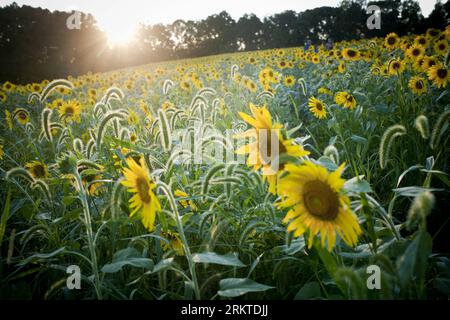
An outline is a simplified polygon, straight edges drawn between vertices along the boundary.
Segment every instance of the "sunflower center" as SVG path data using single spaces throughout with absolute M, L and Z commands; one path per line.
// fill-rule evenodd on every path
M 138 177 L 136 180 L 136 185 L 138 192 L 140 198 L 142 202 L 147 204 L 150 203 L 151 199 L 149 192 L 150 188 L 149 187 L 148 181 L 144 178 L 142 177 Z
M 320 111 L 324 110 L 323 109 L 323 107 L 321 103 L 316 103 L 316 109 Z
M 420 50 L 418 49 L 414 49 L 412 53 L 414 57 L 415 56 L 418 56 L 420 54 Z
M 352 57 L 356 56 L 356 52 L 353 50 L 348 50 L 348 52 L 347 53 L 349 57 Z
M 25 113 L 22 112 L 18 114 L 19 118 L 23 120 L 25 120 L 27 117 Z
M 43 166 L 41 165 L 35 165 L 33 169 L 33 173 L 35 177 L 40 178 L 45 176 L 45 170 Z
M 328 184 L 322 181 L 318 180 L 308 181 L 304 186 L 303 201 L 306 208 L 310 214 L 322 220 L 333 220 L 337 217 L 339 210 L 339 202 L 337 194 L 332 190 Z
M 420 80 L 418 81 L 417 81 L 415 85 L 418 90 L 423 89 L 423 84 L 421 80 Z
M 74 109 L 71 107 L 67 107 L 65 111 L 65 114 L 69 116 L 73 114 L 74 113 Z
M 437 71 L 437 76 L 441 79 L 445 79 L 447 77 L 448 71 L 445 69 L 442 68 Z
M 389 37 L 388 40 L 388 44 L 390 45 L 394 45 L 396 41 L 397 40 L 393 37 Z

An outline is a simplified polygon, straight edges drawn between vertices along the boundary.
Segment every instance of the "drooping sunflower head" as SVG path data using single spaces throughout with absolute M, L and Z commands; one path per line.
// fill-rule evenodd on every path
M 356 100 L 352 94 L 342 91 L 344 92 L 338 92 L 335 97 L 335 102 L 339 105 L 349 109 L 354 109 L 356 105 Z
M 125 179 L 120 183 L 129 189 L 127 191 L 134 194 L 129 201 L 131 210 L 130 216 L 133 216 L 140 211 L 143 225 L 150 231 L 154 231 L 154 225 L 157 212 L 161 211 L 161 204 L 153 191 L 155 186 L 150 177 L 143 157 L 141 157 L 139 162 L 137 162 L 131 158 L 126 159 L 126 163 L 128 167 L 123 169 L 123 172 Z
M 354 246 L 357 242 L 357 238 L 361 231 L 357 218 L 350 206 L 350 199 L 342 191 L 345 181 L 341 176 L 344 164 L 335 171 L 331 173 L 323 167 L 310 162 L 306 162 L 301 165 L 287 164 L 285 168 L 287 174 L 281 177 L 278 186 L 278 193 L 282 199 L 277 204 L 277 208 L 290 208 L 283 221 L 288 224 L 288 231 L 294 231 L 294 236 L 298 237 L 308 231 L 308 247 L 312 245 L 314 238 L 320 234 L 322 248 L 326 246 L 330 252 L 336 243 L 336 233 L 340 236 L 347 245 Z
M 275 193 L 277 174 L 283 168 L 283 164 L 278 163 L 277 159 L 282 155 L 285 154 L 295 157 L 302 157 L 310 153 L 304 150 L 300 145 L 294 143 L 293 139 L 286 139 L 281 131 L 283 127 L 280 123 L 273 124 L 271 115 L 265 107 L 257 107 L 250 103 L 250 109 L 254 118 L 244 113 L 239 113 L 243 120 L 253 126 L 253 128 L 235 136 L 235 138 L 253 138 L 254 140 L 248 144 L 242 146 L 236 150 L 236 154 L 249 154 L 247 161 L 247 165 L 251 167 L 255 170 L 262 168 L 262 174 L 265 179 L 269 179 L 269 192 Z
M 316 118 L 321 119 L 326 118 L 327 113 L 326 110 L 325 104 L 320 100 L 314 97 L 310 97 L 308 101 L 308 105 L 310 108 L 310 110 Z
M 35 179 L 40 179 L 49 177 L 49 174 L 47 165 L 41 162 L 34 160 L 33 161 L 26 163 L 25 167 Z
M 26 125 L 30 120 L 30 119 L 28 111 L 22 108 L 18 108 L 14 110 L 13 118 L 17 119 L 18 122 L 22 125 Z

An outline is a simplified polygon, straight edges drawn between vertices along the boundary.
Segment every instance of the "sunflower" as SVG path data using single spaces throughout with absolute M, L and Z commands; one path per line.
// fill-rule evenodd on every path
M 26 163 L 25 167 L 35 179 L 38 179 L 45 178 L 49 177 L 48 167 L 44 163 L 37 161 L 33 160 L 33 161 Z
M 336 233 L 342 238 L 345 243 L 351 246 L 356 245 L 358 236 L 361 232 L 357 217 L 350 207 L 350 199 L 342 193 L 345 180 L 340 177 L 344 168 L 344 163 L 335 171 L 330 173 L 327 169 L 308 161 L 301 165 L 287 164 L 284 170 L 288 173 L 280 178 L 278 190 L 281 199 L 277 204 L 277 208 L 290 208 L 283 221 L 288 224 L 288 231 L 294 231 L 294 236 L 299 237 L 307 231 L 309 232 L 308 247 L 312 246 L 314 238 L 320 233 L 321 244 L 324 249 L 326 241 L 328 252 L 332 250 L 336 242 Z
M 446 40 L 440 40 L 442 41 L 437 41 L 434 45 L 434 49 L 436 53 L 442 56 L 445 56 L 447 53 L 449 49 L 448 41 Z
M 346 67 L 345 62 L 341 61 L 338 66 L 338 72 L 342 74 L 343 73 L 345 73 L 346 69 Z
M 397 58 L 390 61 L 388 65 L 388 70 L 390 75 L 397 75 L 403 73 L 403 72 L 405 69 L 405 64 L 401 59 Z
M 179 200 L 180 205 L 185 208 L 192 207 L 190 208 L 194 211 L 197 211 L 198 209 L 194 202 L 193 202 L 190 200 Z M 189 197 L 189 195 L 183 191 L 178 189 L 174 192 L 174 195 L 181 198 L 185 198 Z
M 6 102 L 7 98 L 7 97 L 6 93 L 0 90 L 0 102 Z
M 397 47 L 400 42 L 400 40 L 397 34 L 395 33 L 391 33 L 386 36 L 384 43 L 387 49 L 391 50 L 391 51 Z
M 426 72 L 430 68 L 438 63 L 438 61 L 436 57 L 434 56 L 425 56 L 423 59 L 422 66 L 422 70 Z
M 326 113 L 326 108 L 324 103 L 318 99 L 314 97 L 310 97 L 308 101 L 308 105 L 310 108 L 310 110 L 316 118 L 321 119 L 326 118 L 327 112 Z
M 8 81 L 6 81 L 2 86 L 3 90 L 7 91 L 8 92 L 13 91 L 15 89 L 15 85 Z
M 153 191 L 156 185 L 151 180 L 143 157 L 141 157 L 139 162 L 137 162 L 131 158 L 126 159 L 126 161 L 128 168 L 124 168 L 123 171 L 125 178 L 121 183 L 128 188 L 128 192 L 134 193 L 133 197 L 130 200 L 130 207 L 133 211 L 130 213 L 130 217 L 134 216 L 137 212 L 141 212 L 141 217 L 144 227 L 150 231 L 154 231 L 154 225 L 157 212 L 161 211 L 161 206 L 159 201 Z
M 77 101 L 72 99 L 66 102 L 65 102 L 59 107 L 58 111 L 61 119 L 67 122 L 69 121 L 80 122 L 81 108 L 81 104 Z
M 428 45 L 428 39 L 425 37 L 421 35 L 417 36 L 414 40 L 414 43 L 419 46 L 423 46 L 421 47 L 426 48 Z
M 406 52 L 407 55 L 410 59 L 415 61 L 424 55 L 425 51 L 423 47 L 416 45 L 411 45 Z
M 64 104 L 64 100 L 63 100 L 60 98 L 53 100 L 52 103 L 47 105 L 49 108 L 54 109 L 58 109 Z
M 329 89 L 325 87 L 320 87 L 318 90 L 318 94 L 325 94 L 331 96 L 333 95 L 332 91 Z
M 96 196 L 100 194 L 100 189 L 104 183 L 96 181 L 102 179 L 102 177 L 100 173 L 104 168 L 103 166 L 99 165 L 99 170 L 88 169 L 88 167 L 84 166 L 78 167 L 78 171 L 81 175 L 83 184 L 87 190 L 88 194 L 92 196 Z
M 342 55 L 344 59 L 349 60 L 356 60 L 358 59 L 360 54 L 359 51 L 351 48 L 346 48 L 342 51 Z
M 276 188 L 278 173 L 283 168 L 283 164 L 279 165 L 279 168 L 272 168 L 273 162 L 279 156 L 284 154 L 296 157 L 308 156 L 309 152 L 304 150 L 301 146 L 296 144 L 290 139 L 285 139 L 281 133 L 282 125 L 278 123 L 273 123 L 271 115 L 265 106 L 258 107 L 250 103 L 249 107 L 254 118 L 247 114 L 238 112 L 242 119 L 253 127 L 253 128 L 235 136 L 235 138 L 255 138 L 255 141 L 241 147 L 235 152 L 238 154 L 249 154 L 247 161 L 247 165 L 253 167 L 254 171 L 262 168 L 262 172 L 263 178 L 268 180 L 269 184 L 269 192 L 275 194 Z M 278 154 L 273 154 L 272 146 L 278 144 Z M 276 142 L 271 140 L 276 138 Z
M 284 85 L 287 87 L 291 87 L 295 84 L 295 80 L 294 76 L 288 76 L 284 78 Z
M 177 255 L 182 256 L 184 255 L 183 245 L 181 240 L 178 234 L 169 230 L 170 231 L 164 232 L 162 232 L 161 236 L 165 238 L 168 240 L 168 244 L 166 241 L 161 241 L 161 246 L 164 251 L 169 251 L 167 250 L 173 249 Z
M 408 86 L 415 95 L 422 95 L 422 94 L 427 92 L 427 83 L 425 79 L 419 76 L 415 76 L 411 78 L 408 83 Z
M 335 97 L 335 102 L 339 105 L 349 109 L 354 109 L 356 105 L 356 100 L 354 97 L 354 96 L 347 92 L 338 92 Z
M 22 125 L 26 125 L 30 120 L 28 111 L 22 108 L 16 108 L 13 115 L 13 118 L 17 119 L 18 122 Z
M 450 74 L 448 68 L 447 68 L 441 63 L 439 63 L 429 68 L 427 72 L 428 78 L 431 81 L 439 88 L 443 87 L 445 88 L 447 84 L 450 80 Z

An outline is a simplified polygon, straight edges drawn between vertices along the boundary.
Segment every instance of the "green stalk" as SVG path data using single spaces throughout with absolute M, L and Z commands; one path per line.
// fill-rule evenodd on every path
M 83 185 L 81 177 L 77 169 L 75 167 L 74 173 L 78 186 L 79 194 L 82 204 L 84 213 L 83 215 L 86 228 L 87 237 L 90 254 L 92 263 L 92 267 L 94 275 L 94 286 L 98 299 L 102 301 L 102 296 L 100 284 L 100 280 L 97 260 L 94 242 L 94 238 L 91 221 L 91 217 L 87 195 Z
M 194 291 L 196 299 L 199 300 L 201 299 L 200 291 L 197 278 L 195 266 L 185 234 L 181 218 L 178 211 L 174 197 L 168 185 L 161 181 L 158 182 L 158 187 L 162 189 L 166 195 L 168 199 L 172 209 L 175 215 L 175 218 L 179 234 L 182 242 L 185 255 L 188 262 L 189 268 L 194 286 Z

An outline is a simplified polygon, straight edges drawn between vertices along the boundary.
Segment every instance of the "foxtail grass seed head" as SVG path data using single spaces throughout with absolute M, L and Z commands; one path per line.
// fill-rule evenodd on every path
M 382 137 L 379 149 L 379 160 L 381 169 L 384 169 L 389 159 L 390 150 L 391 150 L 393 143 L 396 138 L 406 134 L 406 130 L 404 126 L 402 125 L 392 125 L 394 126 L 389 127 L 384 133 Z
M 427 216 L 431 213 L 432 208 L 434 207 L 435 199 L 434 195 L 428 191 L 424 191 L 426 192 L 419 193 L 414 199 L 409 209 L 406 224 L 407 227 L 410 231 L 416 224 L 425 224 Z
M 429 129 L 429 125 L 427 116 L 421 115 L 415 119 L 415 127 L 419 132 L 422 138 L 424 139 L 428 139 L 430 134 Z

